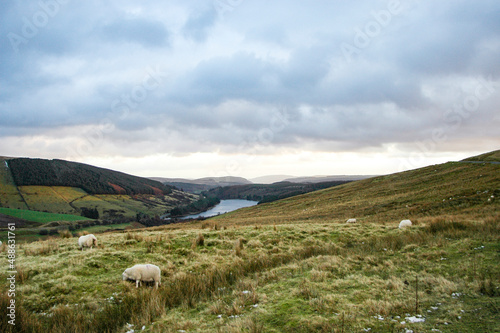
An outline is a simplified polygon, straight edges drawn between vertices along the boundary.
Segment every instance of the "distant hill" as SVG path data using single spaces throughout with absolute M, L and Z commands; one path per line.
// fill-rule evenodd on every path
M 348 181 L 330 181 L 332 182 L 312 183 L 303 184 L 288 182 L 280 182 L 272 184 L 253 184 L 230 186 L 213 188 L 205 193 L 209 196 L 214 196 L 221 200 L 226 199 L 244 199 L 248 200 L 259 201 L 259 203 L 270 202 L 322 189 L 347 183 Z
M 218 187 L 230 186 L 247 184 L 251 184 L 250 180 L 240 177 L 234 177 L 229 176 L 225 177 L 207 177 L 193 180 L 178 178 L 166 178 L 154 177 L 150 179 L 159 181 L 166 185 L 170 186 L 174 186 L 187 192 L 194 193 L 199 193 Z
M 331 176 L 326 176 L 296 177 L 288 178 L 282 181 L 286 181 L 296 183 L 316 183 L 336 181 L 353 181 L 365 179 L 375 177 L 375 175 L 333 175 Z
M 256 222 L 263 223 L 297 223 L 301 221 L 324 221 L 328 220 L 343 221 L 349 218 L 357 218 L 359 222 L 397 223 L 403 219 L 423 220 L 440 216 L 448 220 L 476 221 L 486 219 L 500 219 L 500 165 L 492 163 L 469 163 L 465 162 L 451 162 L 393 174 L 361 180 L 297 196 L 267 204 L 260 205 L 217 217 L 222 222 L 226 221 L 233 223 L 251 224 Z M 481 155 L 479 159 L 491 158 L 491 156 L 498 156 L 496 151 L 488 154 Z
M 270 184 L 280 182 L 289 179 L 295 178 L 294 176 L 286 175 L 266 175 L 268 176 L 263 176 L 250 179 L 251 182 L 257 184 Z

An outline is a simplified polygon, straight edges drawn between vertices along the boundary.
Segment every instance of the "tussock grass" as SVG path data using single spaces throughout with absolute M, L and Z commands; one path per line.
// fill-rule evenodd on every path
M 355 225 L 328 222 L 262 226 L 258 229 L 241 226 L 216 230 L 211 227 L 200 232 L 200 223 L 176 229 L 166 227 L 100 235 L 99 241 L 104 247 L 83 253 L 78 251 L 75 239 L 58 238 L 23 245 L 23 253 L 19 257 L 20 276 L 24 276 L 19 284 L 19 314 L 16 329 L 21 332 L 47 331 L 54 332 L 127 332 L 127 322 L 137 329 L 145 326 L 149 332 L 175 332 L 179 330 L 213 332 L 278 332 L 287 331 L 350 332 L 370 328 L 374 331 L 403 331 L 407 327 L 421 332 L 435 328 L 445 332 L 445 320 L 466 332 L 470 326 L 456 317 L 472 318 L 478 299 L 494 307 L 481 307 L 480 314 L 492 318 L 481 326 L 491 331 L 498 321 L 498 303 L 499 270 L 496 254 L 499 238 L 498 221 L 492 218 L 469 223 L 451 216 L 443 220 L 421 219 L 419 225 L 403 231 L 389 226 L 366 223 Z M 160 265 L 162 272 L 162 285 L 157 291 L 148 285 L 137 289 L 133 284 L 121 281 L 121 272 L 135 263 L 149 263 Z M 426 316 L 426 322 L 409 325 L 400 323 L 407 314 Z M 419 310 L 415 313 L 417 293 Z M 447 221 L 460 222 L 459 227 Z M 416 277 L 419 284 L 416 293 Z
M 71 232 L 69 230 L 65 229 L 66 230 L 60 230 L 58 231 L 59 237 L 64 238 L 72 238 L 73 236 Z

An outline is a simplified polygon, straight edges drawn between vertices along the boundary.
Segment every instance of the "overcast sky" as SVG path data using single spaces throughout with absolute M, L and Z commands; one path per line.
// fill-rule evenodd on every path
M 462 1 L 391 0 L 387 1 L 293 0 L 171 0 L 167 1 L 97 0 L 48 0 L 24 1 L 4 0 L 0 7 L 0 155 L 68 159 L 144 176 L 180 177 L 231 176 L 255 177 L 269 174 L 308 175 L 352 174 L 384 174 L 462 158 L 500 148 L 500 2 L 496 0 Z

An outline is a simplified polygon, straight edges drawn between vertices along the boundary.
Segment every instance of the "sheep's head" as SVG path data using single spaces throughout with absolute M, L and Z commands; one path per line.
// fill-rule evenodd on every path
M 97 240 L 94 236 L 92 239 L 93 246 L 96 246 L 97 248 Z
M 125 281 L 128 279 L 128 276 L 125 270 L 122 274 L 122 278 L 124 282 Z

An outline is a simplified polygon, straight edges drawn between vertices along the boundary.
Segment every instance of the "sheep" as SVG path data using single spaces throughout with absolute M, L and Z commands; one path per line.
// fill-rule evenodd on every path
M 97 241 L 96 237 L 92 234 L 87 234 L 89 235 L 86 235 L 79 237 L 78 242 L 79 247 L 83 252 L 83 248 L 86 247 L 90 247 L 91 250 L 93 246 L 97 246 Z
M 136 283 L 136 288 L 140 287 L 141 281 L 148 282 L 154 281 L 156 289 L 161 285 L 161 272 L 159 267 L 155 265 L 149 264 L 137 264 L 132 267 L 125 270 L 122 275 L 123 281 L 130 280 L 134 280 Z
M 355 218 L 351 218 L 347 220 L 346 223 L 356 223 L 357 222 Z
M 409 220 L 402 220 L 399 225 L 399 229 L 404 229 L 402 228 L 410 227 L 412 224 L 413 223 Z

